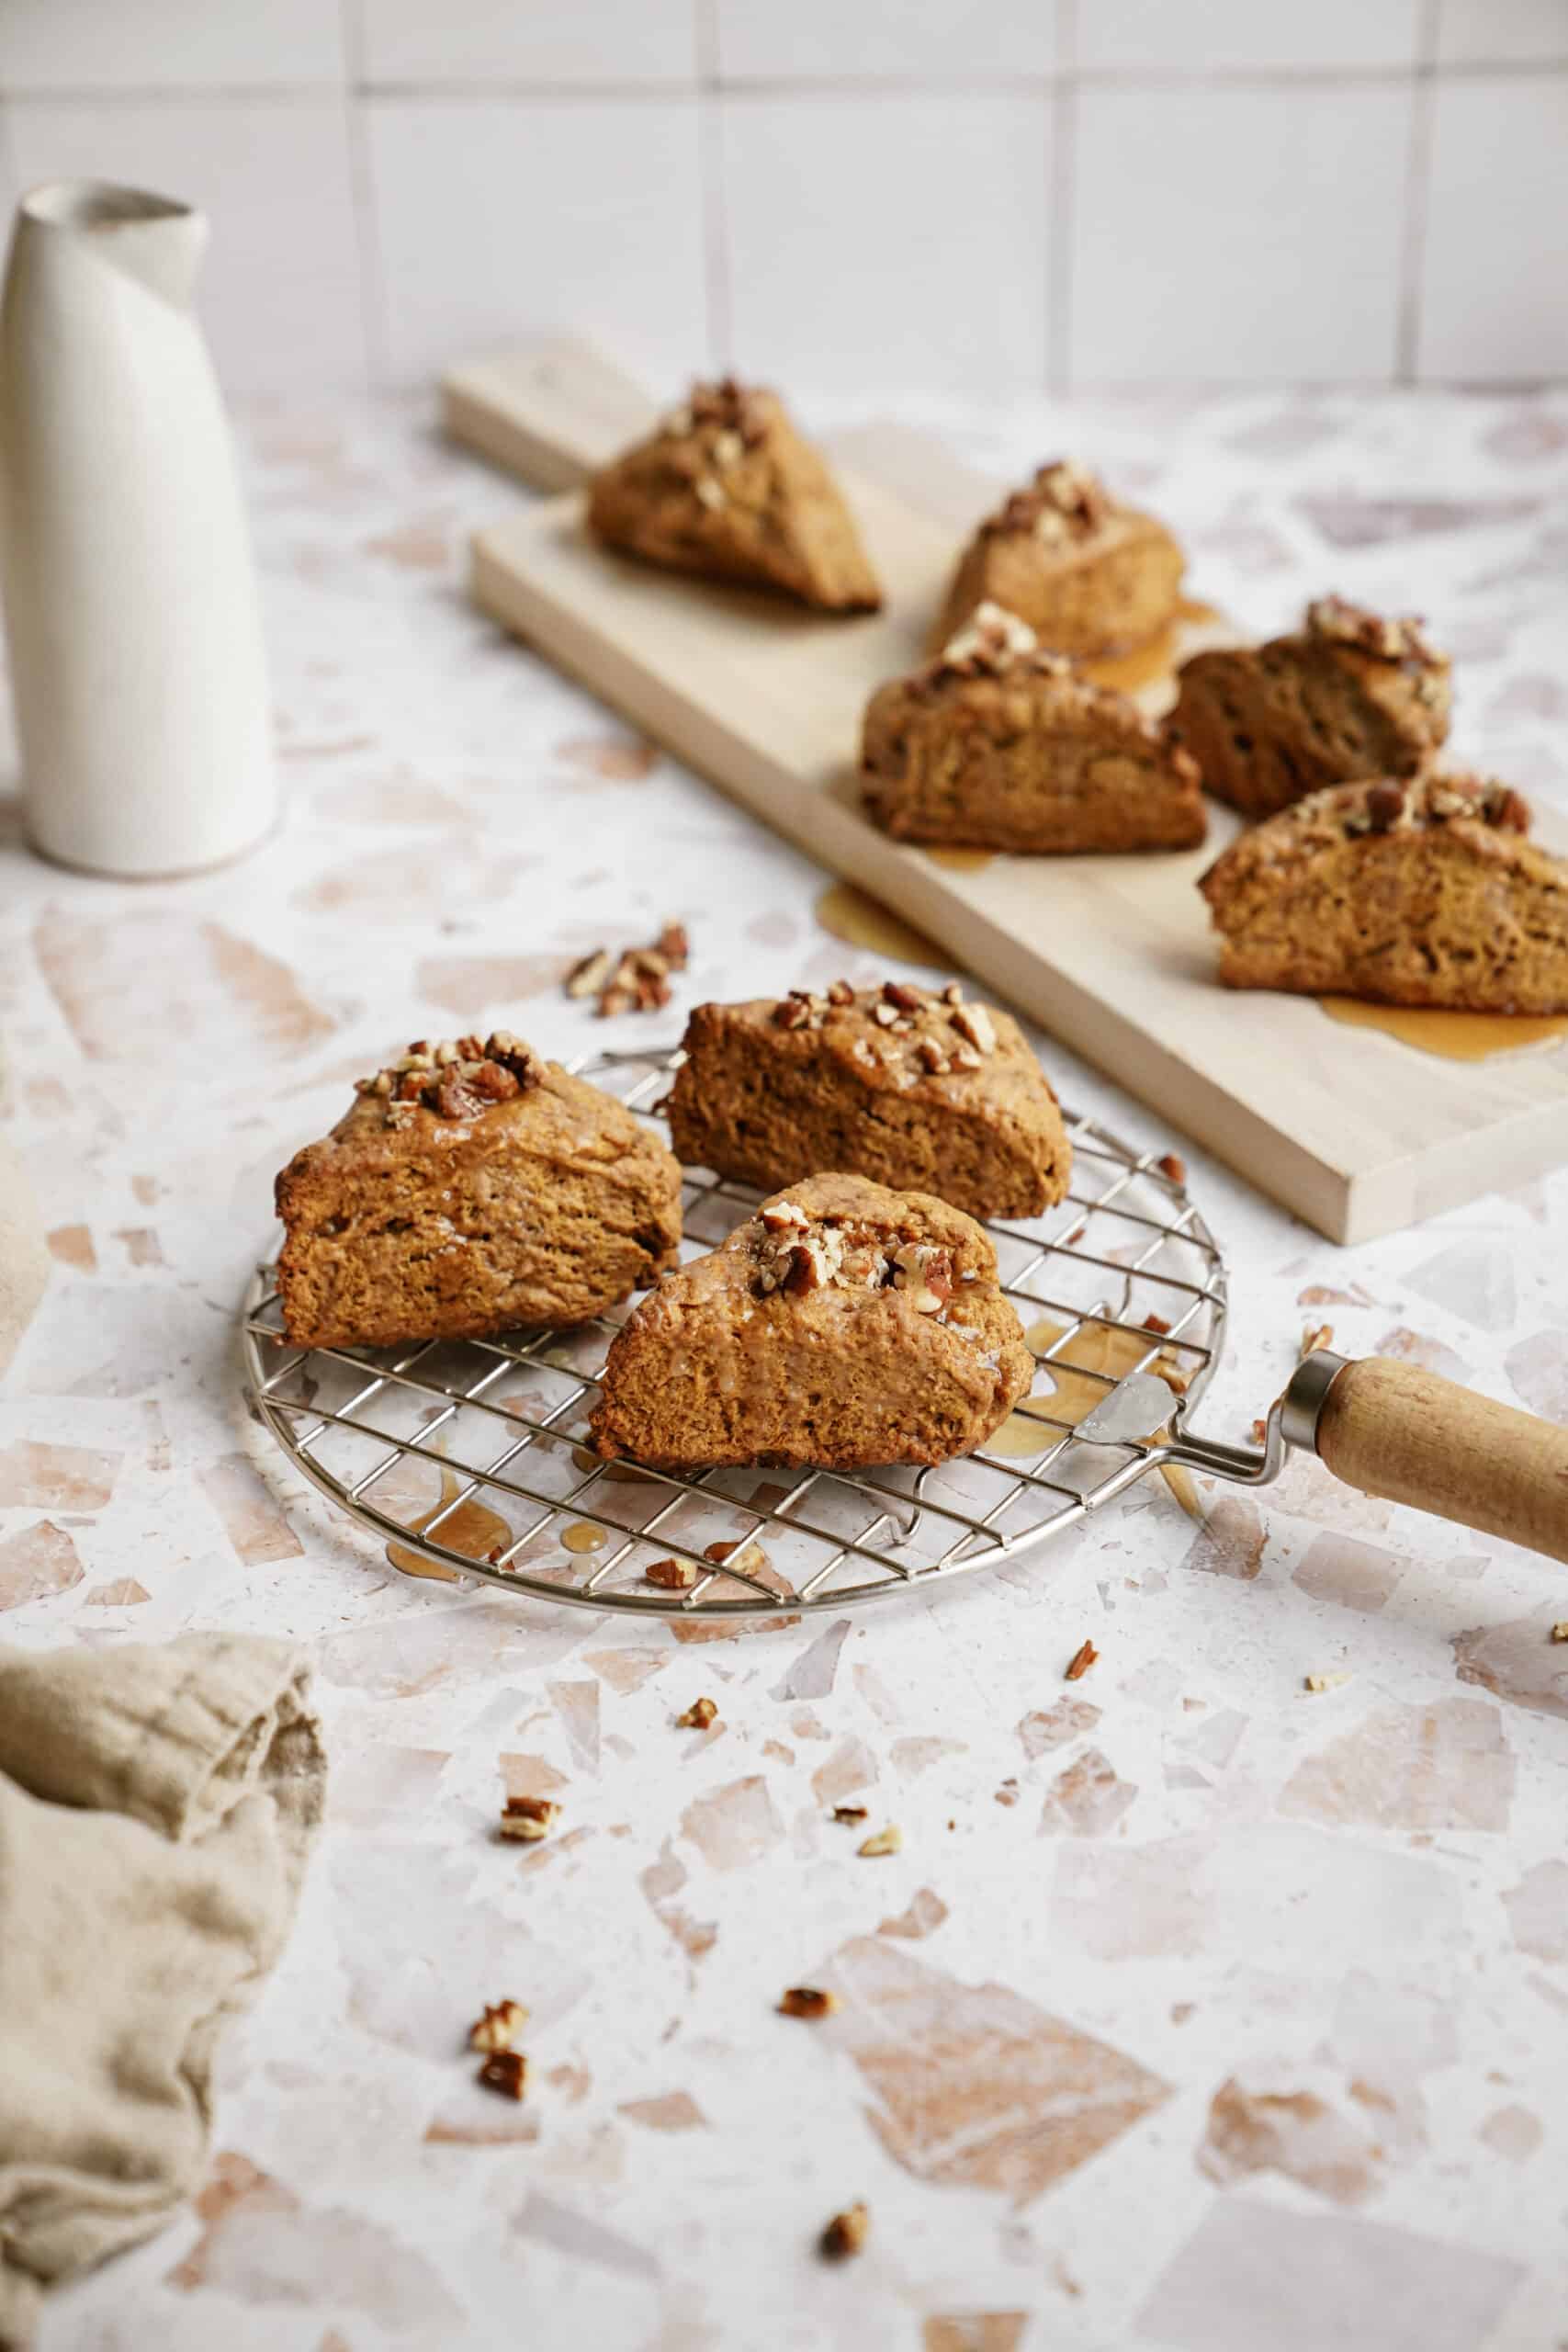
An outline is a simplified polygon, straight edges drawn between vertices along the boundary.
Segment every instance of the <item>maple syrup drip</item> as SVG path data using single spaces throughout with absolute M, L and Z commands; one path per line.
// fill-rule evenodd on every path
M 927 846 L 925 854 L 931 863 L 952 871 L 968 872 L 980 870 L 991 863 L 995 853 L 986 849 L 952 846 Z
M 1056 1355 L 1048 1354 L 1066 1329 L 1043 1317 L 1029 1328 L 1024 1337 L 1032 1352 L 1045 1362 L 1047 1373 L 1055 1384 L 1054 1394 L 1028 1398 L 1013 1411 L 982 1450 L 1008 1457 L 1033 1455 L 1057 1441 L 1063 1432 L 1055 1424 L 1077 1425 L 1111 1393 L 1101 1382 L 1082 1375 L 1100 1372 L 1114 1381 L 1134 1371 L 1154 1343 L 1155 1335 L 1126 1331 L 1098 1322 L 1087 1322 Z M 1183 1510 L 1200 1521 L 1204 1515 L 1190 1475 L 1181 1464 L 1161 1465 L 1161 1475 Z M 1164 1430 L 1150 1430 L 1149 1439 L 1158 1439 Z
M 471 1497 L 451 1510 L 435 1530 L 433 1539 L 448 1549 L 482 1561 L 491 1550 L 508 1547 L 513 1541 L 513 1530 L 498 1513 Z M 442 1581 L 460 1582 L 459 1572 L 442 1563 L 430 1561 L 395 1540 L 385 1547 L 388 1562 L 405 1575 Z M 460 1484 L 451 1469 L 444 1467 L 441 1473 L 441 1498 L 411 1524 L 410 1532 L 422 1533 L 457 1495 Z
M 1331 995 L 1318 1000 L 1328 1017 L 1347 1024 L 1378 1030 L 1423 1053 L 1471 1063 L 1557 1042 L 1568 1036 L 1568 1015 L 1514 1015 L 1384 1005 Z
M 930 967 L 952 969 L 943 949 L 878 900 L 851 883 L 833 884 L 818 899 L 815 910 L 818 923 L 834 937 L 874 955 Z
M 1171 622 L 1144 643 L 1121 653 L 1092 658 L 1079 664 L 1084 677 L 1133 696 L 1161 684 L 1170 687 L 1167 700 L 1174 700 L 1173 673 L 1195 648 L 1188 641 L 1201 630 L 1225 618 L 1214 606 L 1183 598 Z
M 604 1547 L 606 1541 L 606 1532 L 603 1528 L 589 1522 L 579 1521 L 566 1527 L 560 1537 L 562 1547 L 576 1555 L 591 1554 Z

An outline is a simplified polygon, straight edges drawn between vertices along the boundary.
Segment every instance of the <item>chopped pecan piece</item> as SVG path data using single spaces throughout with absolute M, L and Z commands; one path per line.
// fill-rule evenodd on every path
M 487 2057 L 478 2072 L 477 2079 L 481 2086 L 520 2102 L 525 2095 L 527 2063 L 524 2054 L 513 2050 L 503 2050 Z
M 1100 1654 L 1092 1640 L 1086 1639 L 1075 1653 L 1065 1672 L 1065 1680 L 1075 1681 L 1081 1679 L 1098 1660 Z
M 831 1817 L 835 1823 L 852 1824 L 863 1821 L 867 1817 L 868 1808 L 863 1805 L 847 1804 L 833 1805 Z
M 507 1797 L 498 1826 L 502 1838 L 536 1842 L 547 1837 L 560 1813 L 560 1805 L 554 1801 L 531 1795 Z
M 838 1996 L 829 1990 L 808 1986 L 792 1986 L 785 1990 L 778 2004 L 779 2012 L 789 2017 L 815 2021 L 834 2013 L 839 2007 Z
M 961 1003 L 953 1009 L 951 1015 L 952 1023 L 976 1051 L 983 1056 L 990 1054 L 996 1047 L 996 1034 L 987 1009 L 982 1005 Z
M 469 2048 L 475 2052 L 493 2054 L 510 2051 L 529 2013 L 525 2007 L 513 1999 L 508 1998 L 499 2003 L 487 2005 L 481 2017 L 470 2028 L 468 2039 Z
M 890 1824 L 863 1839 L 857 1849 L 858 1855 L 864 1858 L 878 1858 L 898 1853 L 902 1847 L 902 1832 L 897 1825 Z
M 681 1590 L 690 1589 L 696 1581 L 697 1572 L 694 1563 L 667 1558 L 651 1563 L 643 1572 L 644 1581 L 667 1589 Z
M 717 1717 L 716 1704 L 710 1697 L 703 1696 L 695 1700 L 677 1719 L 677 1727 L 707 1730 Z
M 1179 1185 L 1184 1183 L 1186 1175 L 1185 1163 L 1178 1154 L 1168 1152 L 1157 1159 L 1154 1164 L 1156 1170 L 1173 1183 Z
M 923 1010 L 929 1001 L 926 991 L 916 986 L 893 980 L 884 982 L 882 992 L 884 1000 L 901 1012 L 914 1012 Z
M 864 2245 L 869 2231 L 869 2213 L 865 2203 L 858 2201 L 831 2217 L 822 2232 L 819 2243 L 820 2252 L 825 2259 L 838 2261 L 858 2255 Z
M 584 998 L 597 994 L 609 978 L 614 960 L 607 947 L 601 947 L 581 957 L 568 972 L 564 984 L 566 995 L 572 998 Z
M 849 980 L 840 978 L 831 983 L 827 991 L 828 1001 L 833 1006 L 840 1008 L 854 1003 L 854 990 Z

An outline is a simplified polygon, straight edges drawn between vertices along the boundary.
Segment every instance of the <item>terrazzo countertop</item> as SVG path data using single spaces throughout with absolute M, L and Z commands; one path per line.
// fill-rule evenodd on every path
M 466 607 L 464 537 L 525 494 L 436 442 L 422 405 L 254 409 L 243 418 L 290 798 L 286 830 L 243 867 L 177 885 L 117 887 L 51 871 L 7 832 L 0 874 L 0 1026 L 9 1056 L 8 1123 L 47 1204 L 55 1275 L 0 1404 L 0 1632 L 24 1644 L 134 1642 L 220 1624 L 295 1635 L 310 1645 L 333 1763 L 329 1822 L 286 1962 L 222 2056 L 212 2173 L 195 2213 L 51 2305 L 43 2352 L 430 2352 L 578 2342 L 598 2352 L 1547 2352 L 1568 2342 L 1568 1649 L 1549 1641 L 1565 1587 L 1542 1561 L 1342 1490 L 1303 1461 L 1262 1498 L 1200 1487 L 1198 1520 L 1156 1479 L 1032 1560 L 874 1610 L 737 1627 L 629 1621 L 406 1577 L 291 1474 L 241 1406 L 235 1306 L 270 1234 L 272 1173 L 403 1038 L 508 1023 L 551 1054 L 647 1038 L 646 1020 L 596 1024 L 558 986 L 570 958 L 685 919 L 694 951 L 663 1031 L 696 999 L 884 974 L 817 927 L 821 875 Z M 967 457 L 1005 474 L 1076 446 L 1171 518 L 1192 551 L 1191 588 L 1264 632 L 1326 587 L 1425 614 L 1460 664 L 1457 747 L 1542 798 L 1568 799 L 1568 400 L 1278 396 L 937 416 Z M 1291 1220 L 1045 1040 L 1062 1092 L 1142 1148 L 1183 1151 L 1194 1196 L 1231 1256 L 1233 1338 L 1201 1423 L 1238 1438 L 1280 1385 L 1309 1322 L 1568 1419 L 1568 1172 L 1493 1194 L 1419 1230 L 1343 1252 Z M 513 2108 L 477 2088 L 460 2041 L 483 2002 L 525 2001 L 531 2095 Z M 492 1835 L 504 1786 L 555 1793 L 558 1835 L 521 1852 Z M 900 1854 L 862 1860 L 826 1813 L 846 1800 L 903 1827 Z M 858 2198 L 873 2216 L 865 2253 L 830 2267 L 813 2250 L 827 2216 Z M 815 2026 L 774 2014 L 781 1989 L 832 1983 L 841 2012 Z M 673 1724 L 701 1692 L 719 1707 L 705 1734 Z M 1100 1662 L 1070 1687 L 1063 1669 L 1087 1636 Z

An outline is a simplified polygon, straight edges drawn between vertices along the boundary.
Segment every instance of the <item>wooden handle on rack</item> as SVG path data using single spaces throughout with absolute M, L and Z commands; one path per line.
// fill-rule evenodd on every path
M 1375 1356 L 1347 1363 L 1333 1380 L 1319 1413 L 1315 1433 L 1316 1453 L 1337 1477 L 1364 1492 L 1408 1505 L 1535 1550 L 1568 1565 L 1568 1430 L 1471 1392 L 1415 1365 Z

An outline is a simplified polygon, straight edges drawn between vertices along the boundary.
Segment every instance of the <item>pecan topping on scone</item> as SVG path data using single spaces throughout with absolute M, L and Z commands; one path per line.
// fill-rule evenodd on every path
M 756 1221 L 759 1229 L 754 1246 L 757 1295 L 800 1295 L 829 1287 L 906 1291 L 917 1313 L 940 1314 L 954 1293 L 955 1278 L 951 1250 L 933 1244 L 902 1244 L 886 1229 L 856 1219 L 812 1218 L 790 1200 L 767 1203 Z
M 1081 461 L 1063 458 L 1040 467 L 1029 486 L 1011 494 L 1002 508 L 981 527 L 992 533 L 1030 533 L 1046 544 L 1058 544 L 1072 538 L 1084 538 L 1101 526 L 1115 506 L 1100 478 Z
M 357 1094 L 382 1100 L 388 1126 L 406 1125 L 420 1106 L 446 1120 L 462 1121 L 477 1117 L 494 1103 L 509 1100 L 540 1083 L 544 1069 L 528 1046 L 509 1031 L 495 1031 L 484 1041 L 474 1035 L 432 1044 L 416 1040 L 393 1065 L 355 1083 Z
M 1045 669 L 1056 674 L 1066 674 L 1072 666 L 1066 657 L 1048 652 L 1040 647 L 1035 632 L 1019 617 L 995 601 L 984 600 L 927 670 L 933 683 L 948 676 L 1001 675 L 1021 659 L 1035 656 L 1030 666 Z
M 735 461 L 743 447 L 758 447 L 765 437 L 767 429 L 766 410 L 756 390 L 741 385 L 733 375 L 711 381 L 694 380 L 687 402 L 666 416 L 660 428 L 667 436 L 680 438 L 710 427 L 715 435 L 715 454 L 721 463 Z M 737 447 L 729 447 L 726 436 L 732 436 Z
M 1438 664 L 1445 661 L 1427 641 L 1419 616 L 1384 616 L 1334 594 L 1308 604 L 1305 627 L 1311 635 L 1348 645 L 1385 662 Z

